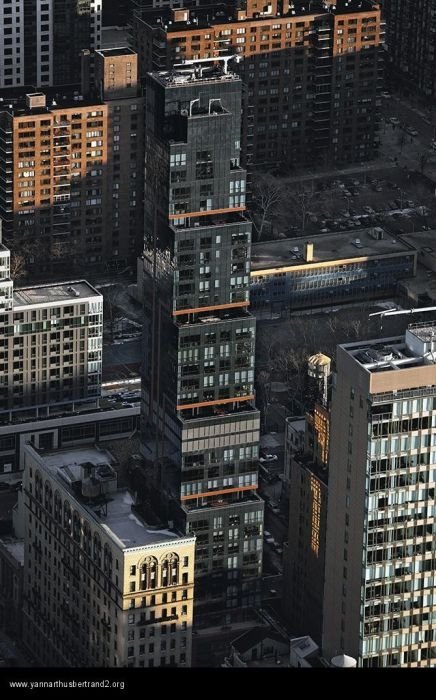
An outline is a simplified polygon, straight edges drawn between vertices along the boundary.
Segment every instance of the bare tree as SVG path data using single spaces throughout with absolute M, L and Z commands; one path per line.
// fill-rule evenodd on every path
M 39 255 L 44 255 L 44 250 L 42 246 L 38 246 L 33 240 L 23 238 L 14 241 L 9 245 L 6 243 L 10 250 L 10 277 L 15 281 L 28 276 L 29 270 Z
M 315 211 L 319 212 L 320 202 L 320 194 L 316 193 L 312 182 L 310 188 L 305 188 L 300 185 L 297 189 L 290 192 L 283 201 L 282 214 L 284 218 L 289 219 L 290 216 L 295 219 L 303 234 L 304 234 L 309 216 Z
M 397 139 L 397 143 L 400 148 L 400 153 L 402 153 L 402 152 L 407 140 L 406 133 L 402 130 L 399 134 Z
M 16 281 L 21 278 L 27 275 L 27 271 L 26 260 L 24 255 L 17 252 L 11 252 L 10 261 L 10 276 L 12 280 Z
M 422 152 L 419 157 L 419 168 L 422 175 L 428 164 L 429 158 L 428 154 L 426 152 Z
M 111 338 L 112 342 L 114 340 L 116 323 L 123 315 L 122 309 L 119 305 L 121 287 L 117 284 L 113 284 L 103 289 L 104 305 L 105 306 L 104 315 L 108 320 Z
M 264 228 L 268 220 L 278 209 L 283 196 L 283 188 L 279 180 L 270 174 L 255 174 L 253 178 L 252 190 L 253 202 L 253 206 L 251 211 L 252 217 L 252 222 L 257 235 L 257 240 L 261 239 Z

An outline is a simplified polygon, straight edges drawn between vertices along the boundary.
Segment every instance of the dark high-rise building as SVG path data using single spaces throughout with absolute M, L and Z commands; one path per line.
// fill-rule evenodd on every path
M 101 41 L 101 28 L 102 0 L 0 0 L 0 88 L 30 85 L 39 87 L 55 85 L 80 84 L 80 52 L 84 49 L 99 49 Z
M 391 81 L 410 93 L 419 92 L 429 98 L 434 98 L 436 94 L 436 5 L 434 0 L 422 0 L 418 2 L 411 0 L 383 0 L 383 9 L 386 22 L 386 29 L 388 50 L 387 57 L 388 75 Z
M 381 20 L 380 7 L 371 0 L 324 2 L 271 2 L 266 7 L 254 0 L 248 0 L 232 8 L 222 5 L 184 9 L 136 10 L 132 24 L 132 43 L 139 55 L 141 75 L 150 70 L 168 70 L 184 61 L 235 55 L 241 57 L 237 69 L 244 82 L 242 150 L 247 167 L 301 166 L 318 162 L 335 163 L 366 160 L 375 156 L 378 144 L 376 111 L 379 105 L 383 74 L 383 57 L 384 25 Z
M 254 401 L 255 320 L 249 313 L 249 289 L 251 224 L 244 218 L 246 173 L 240 166 L 241 79 L 211 65 L 188 66 L 184 71 L 152 74 L 147 78 L 146 171 L 145 209 L 144 300 L 146 309 L 143 390 L 144 456 L 154 463 L 156 491 L 162 495 L 162 505 L 182 529 L 196 534 L 196 598 L 203 612 L 249 605 L 258 601 L 262 556 L 263 501 L 257 496 L 259 417 Z

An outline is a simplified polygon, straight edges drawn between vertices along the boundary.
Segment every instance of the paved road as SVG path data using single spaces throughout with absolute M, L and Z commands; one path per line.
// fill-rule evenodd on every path
M 411 169 L 421 170 L 422 165 L 421 158 L 424 153 L 428 159 L 423 171 L 429 177 L 436 178 L 436 151 L 431 151 L 431 141 L 436 135 L 436 113 L 433 115 L 428 111 L 410 104 L 398 96 L 394 96 L 390 99 L 383 101 L 382 110 L 383 118 L 396 117 L 400 120 L 402 126 L 410 126 L 418 131 L 418 135 L 413 137 L 405 133 L 401 127 L 382 122 L 380 135 L 381 139 L 381 157 L 390 160 L 397 156 L 399 165 Z M 404 141 L 401 145 L 401 137 L 404 133 Z

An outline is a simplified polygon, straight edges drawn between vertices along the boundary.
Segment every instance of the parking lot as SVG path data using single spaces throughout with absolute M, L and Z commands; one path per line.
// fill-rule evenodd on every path
M 436 228 L 436 200 L 434 194 L 434 184 L 419 172 L 410 171 L 392 164 L 387 167 L 369 171 L 365 169 L 347 177 L 319 177 L 304 183 L 307 210 L 304 214 L 296 208 L 292 216 L 287 218 L 287 225 L 278 233 L 279 237 L 293 237 L 338 231 L 346 231 L 373 226 L 379 226 L 397 235 Z M 296 201 L 301 194 L 301 185 L 293 183 L 286 187 Z

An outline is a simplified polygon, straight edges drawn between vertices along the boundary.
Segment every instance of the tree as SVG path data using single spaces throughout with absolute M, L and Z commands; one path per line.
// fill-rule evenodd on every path
M 120 299 L 121 287 L 119 284 L 113 284 L 103 289 L 104 305 L 105 306 L 104 315 L 108 321 L 110 332 L 112 343 L 115 335 L 116 322 L 123 316 L 123 311 L 119 304 Z
M 10 276 L 12 280 L 16 281 L 21 278 L 27 275 L 27 271 L 26 260 L 24 255 L 17 252 L 11 252 L 10 261 Z
M 266 223 L 273 213 L 277 211 L 283 196 L 283 187 L 279 180 L 270 174 L 258 174 L 254 174 L 252 188 L 252 198 L 253 204 L 251 212 L 253 226 L 257 235 L 257 240 L 260 240 Z
M 419 157 L 419 168 L 422 175 L 428 164 L 429 158 L 427 153 L 423 152 L 422 152 Z
M 44 252 L 33 240 L 21 238 L 23 239 L 13 241 L 10 245 L 6 244 L 10 251 L 10 278 L 15 281 L 27 277 L 31 268 L 38 256 Z
M 293 218 L 301 230 L 303 235 L 306 229 L 306 225 L 309 217 L 312 213 L 319 212 L 322 201 L 322 197 L 321 193 L 316 193 L 312 180 L 309 188 L 305 188 L 301 185 L 295 190 L 291 190 L 287 196 L 283 201 L 282 214 L 284 219 L 288 221 Z
M 401 131 L 398 136 L 397 143 L 400 148 L 400 153 L 402 153 L 403 149 L 403 148 L 406 143 L 407 138 L 406 137 L 406 133 L 403 131 Z

